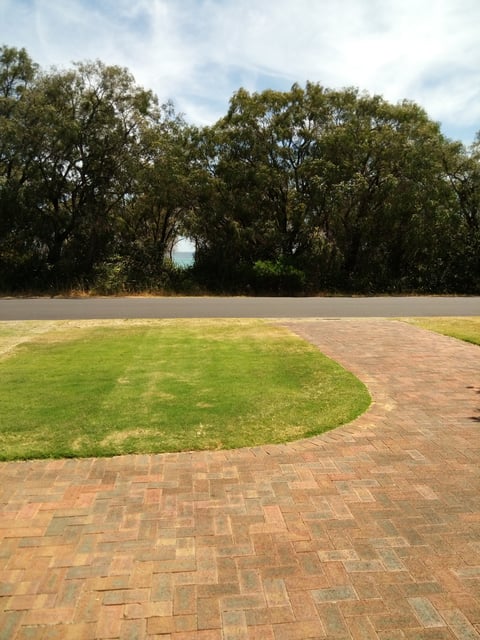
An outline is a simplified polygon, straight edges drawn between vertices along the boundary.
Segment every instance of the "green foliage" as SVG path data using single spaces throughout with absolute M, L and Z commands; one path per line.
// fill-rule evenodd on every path
M 128 265 L 124 259 L 120 256 L 110 256 L 108 260 L 101 262 L 96 268 L 93 275 L 94 279 L 91 289 L 93 293 L 103 295 L 119 294 L 124 293 L 128 290 Z
M 287 330 L 258 321 L 140 321 L 64 323 L 3 323 L 0 332 L 0 386 L 2 459 L 42 457 L 64 457 L 229 448 L 287 441 L 314 435 L 354 419 L 368 407 L 370 400 L 364 385 L 348 372 Z
M 447 139 L 419 105 L 406 101 L 395 104 L 352 88 L 333 90 L 311 82 L 284 92 L 270 90 L 253 94 L 241 88 L 232 97 L 227 114 L 212 126 L 199 129 L 188 125 L 169 104 L 160 107 L 154 94 L 137 85 L 128 70 L 97 62 L 75 64 L 72 69 L 41 72 L 24 51 L 3 46 L 0 50 L 0 287 L 4 290 L 65 288 L 76 282 L 107 292 L 193 286 L 221 292 L 440 292 L 474 293 L 480 291 L 480 138 L 468 149 Z M 192 237 L 197 247 L 195 266 L 186 279 L 173 271 L 167 260 L 178 236 Z
M 462 216 L 456 195 L 448 183 L 445 167 L 446 160 L 461 158 L 462 150 L 444 139 L 438 128 L 417 105 L 407 102 L 392 106 L 379 97 L 361 94 L 356 90 L 331 91 L 308 83 L 305 89 L 295 86 L 287 93 L 269 91 L 253 95 L 241 89 L 233 96 L 228 114 L 209 131 L 207 145 L 213 178 L 210 182 L 212 197 L 197 217 L 193 232 L 202 239 L 201 260 L 219 271 L 222 266 L 229 279 L 241 283 L 245 273 L 253 273 L 254 284 L 270 285 L 271 292 L 281 288 L 282 273 L 287 267 L 303 273 L 301 286 L 307 290 L 336 289 L 355 291 L 448 290 L 457 288 L 452 267 L 453 256 L 462 254 L 452 234 Z M 465 280 L 475 287 L 475 280 L 470 273 Z
M 257 260 L 253 266 L 253 272 L 255 288 L 259 293 L 270 292 L 274 292 L 280 294 L 286 294 L 290 295 L 304 293 L 306 281 L 305 274 L 301 270 L 280 260 L 276 262 Z

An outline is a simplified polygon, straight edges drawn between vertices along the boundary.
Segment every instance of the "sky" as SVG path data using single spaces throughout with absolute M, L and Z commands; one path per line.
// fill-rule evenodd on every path
M 188 122 L 201 125 L 212 124 L 226 113 L 231 95 L 241 87 L 253 92 L 270 88 L 287 91 L 295 81 L 303 86 L 307 80 L 334 89 L 353 86 L 392 101 L 411 100 L 421 105 L 432 119 L 440 122 L 443 133 L 449 138 L 471 144 L 480 127 L 480 0 L 0 0 L 0 44 L 26 48 L 31 57 L 45 69 L 54 66 L 67 69 L 75 61 L 96 60 L 128 68 L 140 85 L 155 92 L 161 102 L 172 100 L 177 112 L 183 113 Z

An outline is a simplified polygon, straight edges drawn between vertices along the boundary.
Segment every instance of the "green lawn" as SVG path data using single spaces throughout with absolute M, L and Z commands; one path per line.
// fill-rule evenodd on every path
M 420 318 L 410 318 L 407 321 L 420 327 L 475 344 L 480 345 L 480 317 L 456 317 Z
M 36 322 L 0 323 L 0 459 L 85 456 L 102 456 L 138 452 L 160 452 L 228 448 L 289 441 L 314 435 L 348 422 L 366 410 L 371 400 L 366 388 L 358 379 L 286 329 L 263 321 L 232 320 L 178 321 L 132 321 Z

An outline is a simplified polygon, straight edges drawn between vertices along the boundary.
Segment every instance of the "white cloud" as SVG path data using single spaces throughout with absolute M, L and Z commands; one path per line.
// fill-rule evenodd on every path
M 155 91 L 162 101 L 171 97 L 189 120 L 211 122 L 224 113 L 231 94 L 241 85 L 251 90 L 262 90 L 271 84 L 285 90 L 294 82 L 317 81 L 329 87 L 356 86 L 394 101 L 406 98 L 419 102 L 432 117 L 442 122 L 445 131 L 462 129 L 471 141 L 474 131 L 480 128 L 480 41 L 478 34 L 480 6 L 477 0 L 216 0 L 1 0 L 0 5 L 0 25 L 0 42 L 26 47 L 32 57 L 42 65 L 58 64 L 66 66 L 72 61 L 98 58 L 107 63 L 128 66 L 140 84 Z

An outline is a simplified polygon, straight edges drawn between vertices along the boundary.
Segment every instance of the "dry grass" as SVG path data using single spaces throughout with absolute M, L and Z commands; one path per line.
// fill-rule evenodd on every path
M 435 332 L 475 344 L 480 345 L 480 316 L 472 317 L 458 317 L 412 318 L 403 319 L 410 323 Z

